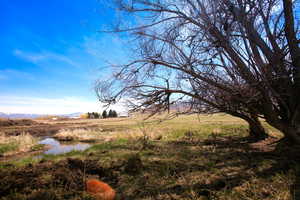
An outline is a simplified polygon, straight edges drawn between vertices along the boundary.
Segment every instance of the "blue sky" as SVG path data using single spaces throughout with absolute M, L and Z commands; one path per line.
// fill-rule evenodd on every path
M 109 69 L 99 70 L 110 63 L 118 63 L 125 62 L 128 57 L 126 47 L 127 41 L 126 37 L 121 38 L 111 34 L 98 33 L 98 30 L 107 29 L 114 21 L 116 13 L 98 0 L 50 0 L 46 1 L 36 0 L 0 0 L 0 112 L 13 113 L 27 113 L 60 114 L 76 112 L 99 111 L 103 108 L 98 101 L 93 90 L 93 83 L 98 78 L 108 78 Z M 119 105 L 114 109 L 121 109 Z M 299 19 L 299 12 L 296 17 Z
M 99 33 L 98 30 L 109 28 L 116 13 L 96 0 L 53 0 L 49 1 L 31 0 L 0 0 L 0 6 L 0 76 L 0 112 L 17 113 L 38 113 L 55 114 L 101 110 L 101 106 L 97 101 L 93 88 L 95 79 L 108 76 L 109 70 L 99 70 L 107 65 L 107 61 L 117 63 L 126 60 L 124 39 L 110 34 Z

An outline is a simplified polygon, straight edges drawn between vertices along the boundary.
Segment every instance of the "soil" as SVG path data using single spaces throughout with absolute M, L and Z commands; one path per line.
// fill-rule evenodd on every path
M 24 167 L 16 169 L 12 168 L 3 170 L 0 170 L 0 195 L 0 199 L 37 200 L 41 199 L 46 200 L 54 199 L 58 200 L 69 199 L 92 199 L 89 195 L 85 193 L 85 180 L 89 177 L 94 177 L 99 178 L 113 187 L 118 184 L 118 175 L 124 171 L 124 167 L 120 164 L 103 167 L 98 160 L 83 160 L 70 158 L 55 163 L 48 161 L 41 160 L 39 164 L 33 165 L 30 164 Z M 13 195 L 14 191 L 18 191 L 19 196 Z

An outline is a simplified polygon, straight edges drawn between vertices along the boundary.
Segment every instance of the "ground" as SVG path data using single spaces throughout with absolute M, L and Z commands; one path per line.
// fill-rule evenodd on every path
M 66 122 L 43 122 L 51 125 L 71 123 L 82 123 L 81 129 L 85 126 L 94 128 L 107 134 L 110 140 L 96 141 L 92 147 L 82 152 L 75 151 L 62 155 L 35 158 L 30 154 L 17 160 L 11 159 L 0 162 L 0 200 L 21 199 L 34 200 L 43 199 L 47 200 L 74 199 L 94 199 L 85 192 L 85 180 L 90 177 L 98 178 L 112 186 L 117 192 L 117 198 L 129 200 L 138 199 L 150 200 L 163 199 L 194 199 L 198 200 L 211 199 L 229 200 L 248 199 L 278 199 L 282 200 L 297 199 L 298 191 L 300 187 L 300 176 L 299 151 L 297 147 L 289 148 L 283 143 L 276 143 L 280 138 L 280 133 L 266 124 L 265 125 L 272 137 L 260 142 L 253 142 L 247 139 L 247 124 L 240 120 L 226 115 L 218 114 L 219 115 L 199 116 L 195 115 L 185 116 L 165 121 L 160 118 L 151 119 L 145 122 L 140 117 L 120 119 L 90 120 L 82 120 Z M 103 139 L 103 133 L 99 133 Z

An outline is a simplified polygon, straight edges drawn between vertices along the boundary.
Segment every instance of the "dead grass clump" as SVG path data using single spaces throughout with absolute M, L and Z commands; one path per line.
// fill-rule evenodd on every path
M 3 156 L 19 153 L 26 152 L 30 151 L 37 143 L 38 142 L 36 138 L 27 133 L 23 133 L 17 136 L 6 136 L 5 134 L 1 133 L 0 134 L 0 154 Z
M 76 129 L 72 129 L 74 130 L 69 129 L 65 129 L 61 130 L 56 134 L 53 136 L 57 139 L 63 141 L 75 141 L 90 142 L 104 139 L 104 131 L 103 133 L 101 129 L 87 129 L 80 128 Z

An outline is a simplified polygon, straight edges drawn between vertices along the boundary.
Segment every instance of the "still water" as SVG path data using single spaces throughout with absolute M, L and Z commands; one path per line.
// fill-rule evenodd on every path
M 61 143 L 57 140 L 53 138 L 46 138 L 40 141 L 39 140 L 39 144 L 44 144 L 50 146 L 50 149 L 49 149 L 42 154 L 52 155 L 55 155 L 67 153 L 73 151 L 82 151 L 90 147 L 92 145 L 85 143 Z

